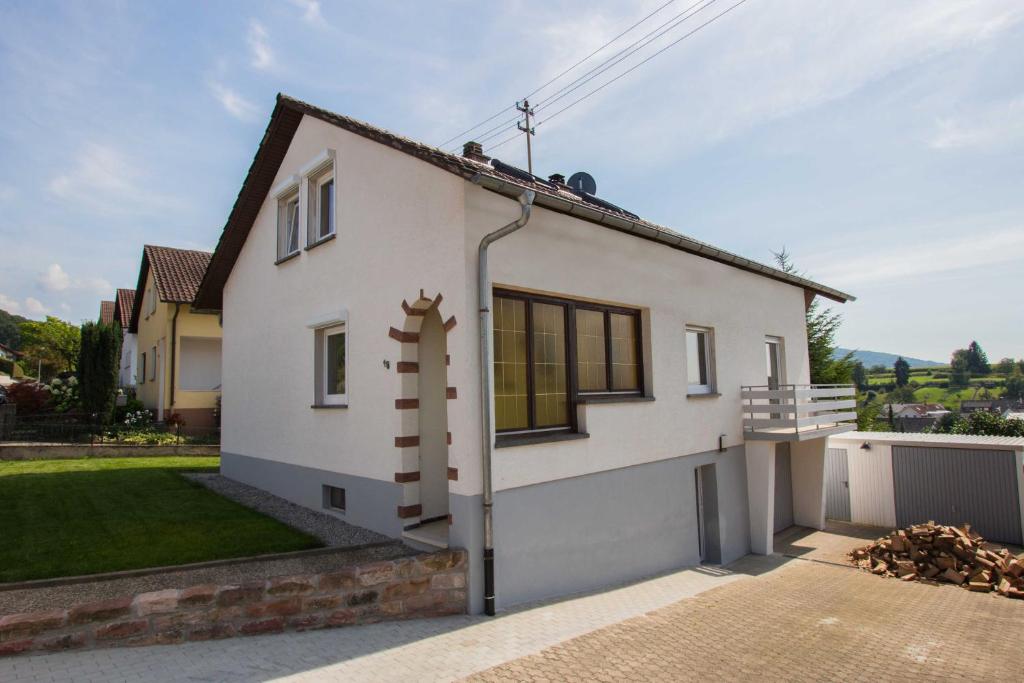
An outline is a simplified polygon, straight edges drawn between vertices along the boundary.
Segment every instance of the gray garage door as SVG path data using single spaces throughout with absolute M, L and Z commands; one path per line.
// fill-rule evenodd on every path
M 828 448 L 826 455 L 825 467 L 826 489 L 826 518 L 845 521 L 851 521 L 851 515 L 849 481 L 848 454 L 846 448 Z
M 930 520 L 955 526 L 968 521 L 975 530 L 989 540 L 1007 543 L 1022 544 L 1021 524 L 1014 453 L 1005 451 L 893 446 L 893 475 L 897 524 L 901 527 Z
M 792 485 L 790 447 L 788 443 L 780 443 L 776 445 L 775 469 L 774 531 L 778 532 L 793 525 Z

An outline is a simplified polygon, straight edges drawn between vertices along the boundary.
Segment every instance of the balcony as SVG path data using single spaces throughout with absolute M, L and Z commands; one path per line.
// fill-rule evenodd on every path
M 765 386 L 743 386 L 741 390 L 744 436 L 745 440 L 788 441 L 801 441 L 820 438 L 856 429 L 856 412 L 855 387 L 851 385 L 782 385 L 775 389 Z

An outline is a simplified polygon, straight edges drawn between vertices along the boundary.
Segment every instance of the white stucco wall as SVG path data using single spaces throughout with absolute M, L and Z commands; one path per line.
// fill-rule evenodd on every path
M 719 435 L 725 433 L 725 446 L 742 444 L 740 386 L 766 383 L 765 336 L 783 337 L 787 378 L 789 383 L 808 383 L 809 377 L 802 289 L 538 207 L 526 227 L 490 247 L 492 282 L 503 287 L 529 289 L 570 298 L 582 298 L 647 309 L 649 316 L 649 390 L 655 402 L 588 405 L 581 408 L 589 439 L 549 444 L 496 449 L 494 459 L 495 490 L 500 490 L 716 449 Z M 482 235 L 515 217 L 517 205 L 511 200 L 474 186 L 467 193 L 466 274 L 470 283 L 476 275 L 476 247 Z M 687 323 L 713 328 L 719 397 L 687 398 L 685 333 Z
M 276 266 L 276 201 L 267 197 L 224 290 L 222 449 L 228 452 L 389 481 L 401 470 L 401 451 L 392 445 L 402 418 L 393 401 L 401 395 L 401 376 L 395 372 L 401 344 L 388 338 L 388 329 L 403 326 L 402 300 L 442 293 L 441 317 L 455 316 L 459 324 L 448 334 L 448 385 L 457 387 L 458 399 L 449 402 L 450 464 L 459 470 L 459 480 L 450 482 L 450 492 L 475 496 L 481 491 L 476 276 L 477 246 L 482 235 L 518 217 L 518 204 L 402 153 L 306 116 L 301 123 L 274 185 L 296 172 L 325 148 L 336 149 L 337 238 Z M 492 280 L 499 285 L 644 308 L 650 324 L 649 392 L 654 402 L 584 406 L 582 418 L 590 439 L 494 450 L 495 489 L 500 490 L 713 450 L 724 433 L 726 446 L 742 444 L 740 385 L 765 383 L 764 337 L 784 337 L 789 383 L 808 382 L 802 289 L 543 209 L 536 209 L 527 227 L 491 247 Z M 313 410 L 313 334 L 307 322 L 340 309 L 348 311 L 348 410 Z M 687 323 L 714 328 L 718 398 L 687 398 L 684 328 Z
M 120 361 L 119 380 L 119 387 L 134 387 L 136 383 L 135 372 L 137 361 L 137 335 L 133 333 L 123 333 Z

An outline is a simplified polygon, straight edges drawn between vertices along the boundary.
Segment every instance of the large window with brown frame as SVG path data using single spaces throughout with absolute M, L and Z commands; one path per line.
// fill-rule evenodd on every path
M 575 405 L 580 399 L 593 396 L 642 395 L 640 318 L 637 310 L 504 290 L 495 290 L 493 310 L 495 419 L 496 431 L 504 434 L 537 431 L 575 431 Z

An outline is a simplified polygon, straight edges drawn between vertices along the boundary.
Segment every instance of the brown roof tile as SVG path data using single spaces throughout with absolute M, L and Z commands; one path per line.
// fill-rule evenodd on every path
M 175 303 L 191 303 L 194 299 L 212 255 L 210 252 L 180 249 L 150 245 L 145 245 L 144 250 L 153 273 L 158 296 L 161 301 Z
M 116 293 L 115 314 L 123 330 L 127 330 L 130 324 L 135 295 L 135 289 L 119 288 Z
M 114 320 L 115 301 L 107 301 L 105 300 L 101 302 L 99 321 L 104 324 L 111 324 Z

